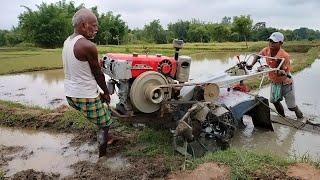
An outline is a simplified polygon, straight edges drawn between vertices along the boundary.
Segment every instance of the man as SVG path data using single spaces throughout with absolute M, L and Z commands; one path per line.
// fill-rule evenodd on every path
M 105 156 L 106 152 L 109 127 L 111 123 L 110 115 L 110 111 L 104 107 L 102 102 L 110 103 L 110 98 L 109 93 L 106 85 L 105 78 L 100 66 L 98 59 L 98 52 L 96 46 L 89 40 L 94 38 L 98 30 L 97 18 L 90 10 L 83 8 L 76 12 L 72 18 L 72 22 L 74 29 L 74 33 L 65 40 L 62 53 L 63 64 L 65 76 L 65 92 L 67 100 L 70 106 L 83 113 L 87 118 L 89 120 L 95 123 L 99 128 L 97 135 L 97 138 L 99 146 L 99 157 Z M 98 85 L 104 93 L 99 94 Z
M 281 116 L 285 117 L 285 113 L 281 102 L 284 96 L 288 108 L 290 111 L 294 111 L 298 119 L 303 119 L 303 113 L 299 109 L 295 102 L 295 96 L 293 80 L 290 75 L 290 58 L 288 53 L 283 49 L 281 47 L 284 41 L 284 35 L 279 32 L 275 32 L 268 38 L 269 42 L 269 46 L 264 48 L 259 54 L 263 56 L 266 56 L 278 58 L 277 60 L 268 58 L 266 60 L 267 64 L 272 68 L 278 67 L 283 57 L 284 62 L 280 69 L 282 69 L 277 72 L 273 71 L 268 74 L 272 82 L 271 87 L 270 100 L 274 105 L 277 111 Z M 251 69 L 256 62 L 257 62 L 260 57 L 259 56 L 255 56 L 252 64 L 247 66 L 248 69 Z

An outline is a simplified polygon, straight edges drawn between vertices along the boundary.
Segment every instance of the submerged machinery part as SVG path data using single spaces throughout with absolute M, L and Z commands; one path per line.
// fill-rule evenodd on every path
M 175 136 L 174 141 L 175 141 L 181 137 L 185 141 L 191 143 L 189 147 L 192 147 L 194 143 L 198 143 L 204 150 L 210 149 L 203 144 L 214 144 L 216 149 L 223 149 L 227 147 L 230 139 L 232 138 L 236 129 L 236 123 L 234 118 L 229 110 L 223 106 L 213 105 L 207 102 L 198 102 L 189 107 L 181 119 L 179 120 L 178 125 L 175 131 Z M 188 105 L 184 104 L 180 104 L 181 108 L 177 108 L 181 111 Z M 176 149 L 182 148 L 177 146 L 178 142 L 174 142 L 175 146 Z
M 146 113 L 151 113 L 156 111 L 159 110 L 161 102 L 170 98 L 171 94 L 171 92 L 169 88 L 159 88 L 160 85 L 167 85 L 168 83 L 167 79 L 161 74 L 157 72 L 152 71 L 148 71 L 143 73 L 134 80 L 130 89 L 130 99 L 132 104 L 135 108 L 141 112 Z

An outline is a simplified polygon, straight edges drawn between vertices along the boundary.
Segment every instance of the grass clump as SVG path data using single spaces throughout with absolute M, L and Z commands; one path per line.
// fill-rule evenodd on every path
M 0 171 L 0 180 L 4 180 L 5 178 L 5 174 L 1 169 Z
M 224 164 L 230 166 L 231 170 L 231 175 L 232 179 L 248 179 L 253 177 L 257 173 L 261 174 L 269 177 L 270 171 L 267 170 L 275 169 L 281 172 L 285 172 L 288 165 L 289 165 L 293 162 L 289 160 L 269 154 L 266 154 L 255 152 L 249 150 L 235 149 L 228 149 L 223 151 L 211 152 L 207 154 L 203 157 L 196 160 L 193 167 L 200 164 L 207 162 L 216 162 Z
M 172 145 L 172 136 L 170 132 L 166 130 L 155 130 L 148 128 L 146 128 L 139 132 L 136 143 L 133 144 L 129 151 L 126 152 L 127 155 L 132 156 L 144 156 L 153 157 L 157 155 L 162 154 L 160 155 L 170 156 L 174 155 L 174 151 Z

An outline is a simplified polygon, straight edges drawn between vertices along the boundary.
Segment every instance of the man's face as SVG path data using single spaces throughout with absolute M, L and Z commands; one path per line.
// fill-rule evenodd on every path
M 282 44 L 282 42 L 274 42 L 274 41 L 270 39 L 269 42 L 269 46 L 271 50 L 279 50 Z
M 98 31 L 98 26 L 97 19 L 94 17 L 89 17 L 87 22 L 85 24 L 84 22 L 84 27 L 85 37 L 88 39 L 94 39 L 94 38 L 96 35 Z

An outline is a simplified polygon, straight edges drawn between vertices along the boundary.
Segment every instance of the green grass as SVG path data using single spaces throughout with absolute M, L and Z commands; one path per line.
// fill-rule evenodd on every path
M 76 132 L 80 130 L 95 131 L 96 126 L 92 123 L 87 120 L 81 113 L 77 111 L 72 109 L 68 109 L 63 113 L 58 113 L 58 116 L 56 111 L 39 107 L 26 106 L 21 104 L 7 101 L 0 100 L 0 125 L 20 127 L 47 129 L 66 132 Z
M 0 180 L 4 180 L 5 178 L 5 174 L 1 169 L 0 171 Z
M 33 50 L 28 50 L 14 49 L 16 50 L 8 49 L 2 49 L 4 48 L 0 49 L 0 64 L 1 62 L 0 71 L 0 75 L 5 74 L 24 72 L 40 70 L 44 70 L 62 68 L 61 51 L 60 49 L 52 50 L 39 49 Z
M 127 155 L 132 156 L 143 156 L 154 157 L 159 154 L 163 155 L 170 156 L 174 155 L 174 151 L 172 147 L 172 134 L 167 130 L 155 130 L 148 128 L 146 128 L 138 134 L 137 142 L 133 145 L 131 145 L 135 148 L 130 147 L 126 153 Z
M 203 157 L 196 160 L 194 164 L 193 168 L 200 164 L 207 162 L 216 162 L 221 163 L 227 165 L 231 168 L 231 175 L 232 179 L 248 179 L 253 177 L 251 176 L 259 171 L 263 175 L 267 176 L 271 173 L 267 170 L 276 169 L 284 173 L 287 167 L 287 166 L 293 163 L 294 161 L 279 157 L 270 154 L 266 154 L 255 152 L 249 150 L 233 149 L 228 149 L 228 150 L 213 152 L 207 154 Z
M 164 164 L 166 168 L 172 170 L 170 171 L 175 171 L 179 169 L 183 163 L 184 157 L 174 151 L 172 144 L 172 134 L 167 130 L 155 130 L 150 128 L 146 128 L 136 134 L 139 134 L 136 140 L 130 144 L 126 146 L 124 154 L 135 158 L 148 158 L 152 159 L 156 158 L 165 159 L 165 164 Z

